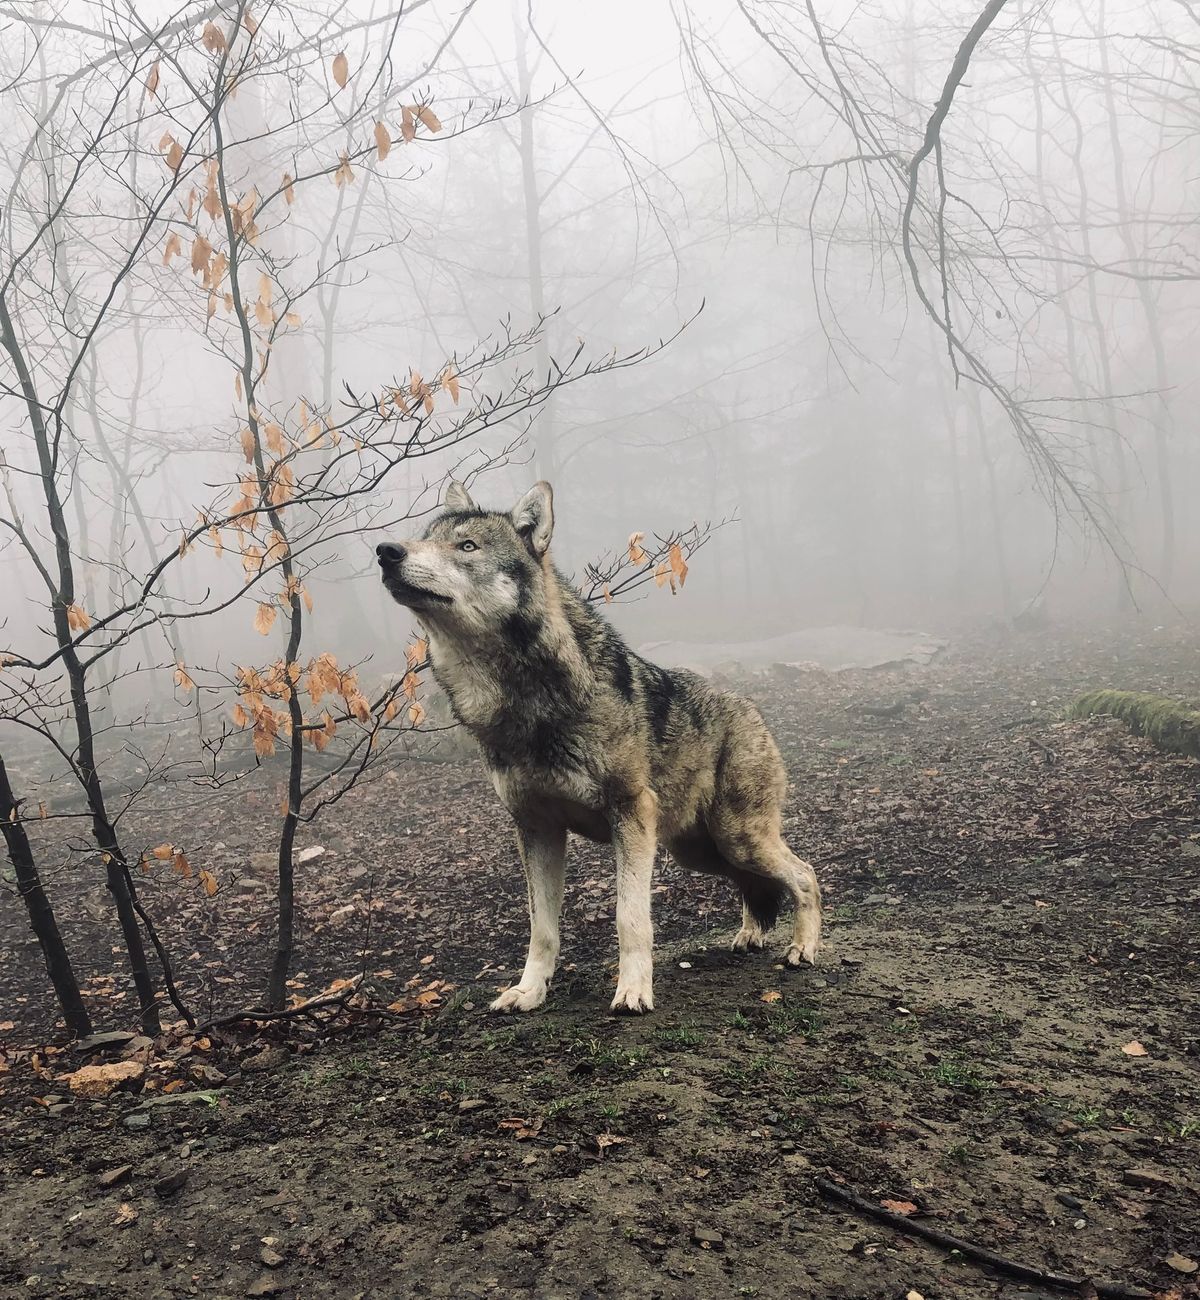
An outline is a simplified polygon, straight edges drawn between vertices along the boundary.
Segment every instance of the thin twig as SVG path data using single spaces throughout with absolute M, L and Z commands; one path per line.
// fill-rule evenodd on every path
M 296 1006 L 279 1010 L 270 1010 L 263 1008 L 250 1008 L 227 1014 L 207 1021 L 196 1027 L 195 1033 L 202 1033 L 210 1029 L 243 1021 L 268 1021 L 298 1018 L 329 1006 L 343 1006 L 358 990 L 364 978 L 361 974 L 354 977 L 347 986 L 335 992 L 306 1001 Z
M 817 1188 L 824 1196 L 838 1201 L 861 1213 L 886 1223 L 902 1233 L 923 1238 L 957 1252 L 965 1257 L 990 1266 L 1015 1277 L 1060 1289 L 1077 1291 L 1089 1282 L 1098 1296 L 1110 1300 L 1148 1300 L 1152 1293 L 1142 1288 L 1118 1282 L 1095 1281 L 1079 1277 L 1051 1273 L 1038 1267 L 1010 1259 L 984 1247 L 892 1212 L 825 1178 L 819 1177 L 814 1180 Z

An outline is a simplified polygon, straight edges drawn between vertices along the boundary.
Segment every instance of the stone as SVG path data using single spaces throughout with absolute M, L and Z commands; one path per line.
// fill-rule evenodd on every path
M 1056 1193 L 1056 1200 L 1066 1208 L 1077 1211 L 1083 1209 L 1083 1204 L 1081 1200 L 1071 1194 L 1062 1192 Z
M 1200 1269 L 1200 1265 L 1194 1260 L 1175 1252 L 1165 1258 L 1166 1265 L 1176 1272 L 1188 1276 L 1195 1274 Z
M 125 1031 L 111 1031 L 91 1034 L 79 1040 L 75 1045 L 75 1050 L 84 1055 L 89 1055 L 106 1050 L 113 1050 L 125 1047 L 137 1037 L 134 1033 Z
M 274 1045 L 266 1047 L 242 1060 L 241 1067 L 243 1071 L 252 1073 L 257 1072 L 267 1072 L 278 1068 L 289 1061 L 290 1055 L 286 1048 L 278 1045 Z
M 487 1107 L 490 1103 L 483 1099 L 475 1098 L 467 1098 L 460 1101 L 458 1105 L 458 1109 L 460 1113 L 467 1113 Z
M 274 1269 L 284 1263 L 284 1256 L 271 1246 L 267 1245 L 260 1250 L 259 1257 L 264 1266 Z
M 132 1173 L 132 1165 L 126 1164 L 108 1170 L 100 1174 L 97 1180 L 98 1185 L 103 1188 L 110 1188 L 118 1185 L 126 1181 Z
M 189 1173 L 187 1168 L 182 1167 L 159 1179 L 154 1184 L 154 1192 L 162 1199 L 167 1199 L 177 1194 L 188 1181 Z
M 119 1088 L 141 1082 L 145 1074 L 145 1066 L 138 1061 L 119 1061 L 98 1065 L 84 1066 L 64 1077 L 73 1094 L 90 1099 L 99 1099 L 109 1096 Z
M 133 1112 L 123 1117 L 120 1124 L 129 1131 L 138 1131 L 148 1129 L 151 1124 L 150 1114 L 145 1112 Z
M 1123 1180 L 1127 1185 L 1138 1188 L 1155 1191 L 1171 1189 L 1174 1185 L 1171 1178 L 1161 1171 L 1147 1167 L 1127 1168 L 1123 1174 Z
M 282 1281 L 270 1274 L 263 1274 L 247 1286 L 245 1294 L 250 1297 L 267 1297 L 277 1295 L 284 1291 L 285 1285 Z
M 692 1230 L 691 1241 L 702 1248 L 721 1251 L 725 1249 L 723 1235 L 714 1229 L 698 1225 Z

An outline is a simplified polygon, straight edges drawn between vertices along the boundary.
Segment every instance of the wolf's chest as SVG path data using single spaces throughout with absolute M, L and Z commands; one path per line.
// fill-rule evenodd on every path
M 489 774 L 499 797 L 515 820 L 522 824 L 556 824 L 593 840 L 607 842 L 611 836 L 601 785 L 592 774 L 572 768 L 551 769 L 516 767 L 494 767 L 489 764 Z

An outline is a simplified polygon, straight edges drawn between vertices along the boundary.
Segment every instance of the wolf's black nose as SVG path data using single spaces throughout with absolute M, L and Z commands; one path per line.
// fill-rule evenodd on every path
M 398 543 L 382 542 L 376 546 L 376 552 L 380 563 L 399 563 L 403 561 L 406 555 L 404 547 Z

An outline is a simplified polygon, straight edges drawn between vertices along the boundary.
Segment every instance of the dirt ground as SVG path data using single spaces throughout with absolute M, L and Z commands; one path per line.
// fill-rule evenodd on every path
M 62 1079 L 81 1059 L 53 1036 L 34 949 L 9 898 L 0 913 L 5 1037 L 0 1099 L 0 1294 L 18 1296 L 291 1296 L 782 1297 L 866 1300 L 1063 1296 L 1064 1290 L 1015 1278 L 840 1205 L 817 1186 L 822 1177 L 909 1218 L 1043 1270 L 1175 1296 L 1198 1295 L 1200 1251 L 1200 763 L 1159 754 L 1116 724 L 1059 720 L 1076 690 L 1107 684 L 1195 695 L 1200 664 L 1192 631 L 1148 628 L 1045 638 L 1002 633 L 957 645 L 923 670 L 770 673 L 741 682 L 773 725 L 793 777 L 787 838 L 816 863 L 826 892 L 827 945 L 817 969 L 792 973 L 772 954 L 729 954 L 738 909 L 727 886 L 659 864 L 656 1013 L 636 1021 L 606 1014 L 615 974 L 612 873 L 605 850 L 572 845 L 561 970 L 545 1010 L 516 1020 L 489 1016 L 485 1002 L 519 970 L 525 926 L 523 885 L 504 819 L 474 764 L 410 764 L 353 794 L 306 844 L 325 849 L 301 867 L 302 960 L 294 988 L 307 995 L 362 969 L 393 1015 L 345 1014 L 318 1030 L 303 1020 L 120 1049 L 151 1061 L 143 1090 L 80 1101 Z M 163 878 L 143 890 L 179 960 L 182 991 L 202 1016 L 256 999 L 272 931 L 265 831 L 277 801 L 269 782 L 216 805 L 164 801 L 138 829 L 148 843 L 171 838 L 222 880 L 213 901 Z M 68 932 L 103 1027 L 133 1028 L 100 894 L 79 891 Z

